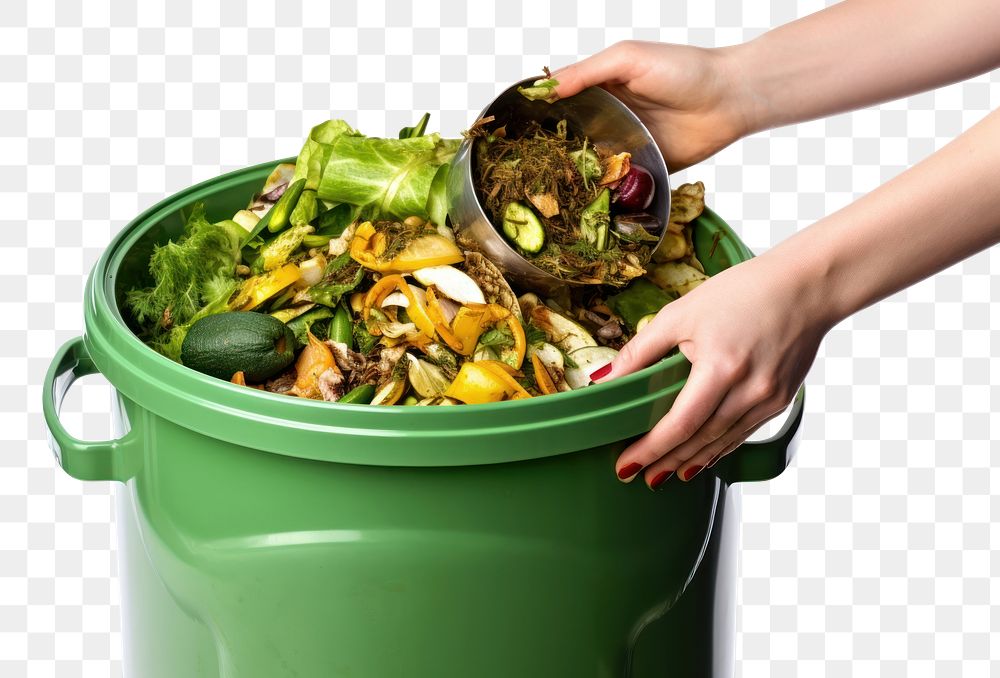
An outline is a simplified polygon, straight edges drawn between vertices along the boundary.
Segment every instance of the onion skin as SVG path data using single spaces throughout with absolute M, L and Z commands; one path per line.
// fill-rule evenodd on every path
M 290 183 L 286 182 L 281 184 L 269 192 L 260 196 L 262 200 L 269 202 L 275 202 L 282 196 Z
M 655 182 L 650 172 L 641 166 L 633 163 L 628 172 L 617 187 L 614 199 L 625 211 L 641 211 L 646 209 L 652 202 L 655 192 Z

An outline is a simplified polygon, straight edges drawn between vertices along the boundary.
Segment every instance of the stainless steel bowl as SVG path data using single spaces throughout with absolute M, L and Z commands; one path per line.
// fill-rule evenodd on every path
M 629 151 L 634 161 L 650 171 L 655 181 L 656 190 L 653 202 L 646 211 L 654 215 L 666 226 L 670 208 L 669 174 L 664 159 L 652 136 L 636 115 L 614 96 L 599 87 L 591 87 L 574 96 L 551 103 L 528 100 L 517 91 L 517 87 L 532 84 L 534 78 L 515 83 L 493 100 L 480 114 L 480 118 L 494 115 L 497 125 L 506 125 L 508 135 L 516 135 L 531 121 L 538 121 L 544 125 L 566 119 L 570 128 L 588 137 L 591 141 L 615 152 Z M 561 279 L 537 267 L 513 248 L 490 220 L 480 203 L 474 183 L 474 140 L 465 139 L 457 152 L 448 178 L 447 195 L 449 216 L 456 231 L 475 241 L 487 256 L 515 282 L 545 291 L 564 285 L 579 285 L 584 284 Z

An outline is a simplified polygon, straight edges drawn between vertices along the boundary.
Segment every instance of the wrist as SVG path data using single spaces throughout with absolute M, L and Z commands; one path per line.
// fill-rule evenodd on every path
M 841 254 L 817 236 L 821 229 L 813 228 L 799 233 L 757 258 L 766 261 L 771 276 L 787 289 L 787 297 L 795 299 L 796 310 L 807 320 L 807 324 L 824 334 L 837 324 L 855 312 L 850 272 L 846 270 Z
M 729 115 L 736 130 L 738 139 L 776 126 L 772 109 L 765 94 L 763 82 L 759 76 L 761 69 L 755 65 L 759 48 L 758 40 L 714 50 L 719 58 L 721 71 L 727 88 L 726 97 Z

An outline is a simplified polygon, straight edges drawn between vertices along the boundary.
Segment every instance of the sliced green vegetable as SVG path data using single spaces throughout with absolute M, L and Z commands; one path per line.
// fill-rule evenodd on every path
M 245 236 L 240 244 L 241 248 L 245 248 L 250 247 L 256 249 L 254 243 L 262 244 L 263 241 L 260 238 L 260 234 L 269 226 L 274 210 L 273 205 L 257 223 L 249 233 Z
M 291 256 L 303 243 L 303 239 L 314 230 L 310 225 L 294 226 L 281 233 L 262 247 L 258 258 L 254 266 L 262 271 L 270 271 L 285 265 Z
M 540 220 L 530 208 L 524 204 L 516 201 L 508 204 L 504 211 L 503 226 L 503 231 L 506 236 L 525 252 L 534 253 L 540 252 L 545 242 L 545 230 Z
M 405 139 L 423 136 L 426 129 L 430 116 L 430 113 L 428 112 L 423 115 L 415 126 L 411 127 L 405 127 L 400 130 L 398 136 L 399 139 Z
M 372 400 L 375 394 L 375 387 L 370 384 L 362 384 L 353 389 L 343 396 L 336 402 L 351 404 L 369 404 Z
M 269 212 L 270 218 L 267 228 L 272 233 L 277 233 L 289 225 L 291 215 L 303 191 L 305 184 L 305 179 L 299 179 L 291 184 L 285 191 Z
M 296 292 L 294 287 L 289 287 L 271 301 L 268 307 L 269 314 L 285 309 L 291 302 L 295 296 Z
M 287 325 L 294 335 L 299 344 L 303 346 L 308 344 L 308 333 L 310 332 L 319 339 L 328 339 L 328 329 L 321 321 L 335 317 L 331 309 L 324 306 L 319 306 L 288 321 Z
M 326 235 L 321 235 L 311 234 L 304 237 L 302 241 L 302 245 L 307 248 L 319 248 L 327 246 L 332 238 Z
M 319 212 L 316 191 L 303 189 L 290 216 L 290 222 L 292 226 L 296 226 L 308 224 L 318 217 Z
M 350 311 L 342 301 L 337 307 L 330 324 L 329 335 L 329 339 L 334 342 L 346 344 L 349 349 L 353 348 L 353 325 Z
M 661 308 L 677 298 L 676 294 L 670 294 L 648 280 L 640 278 L 633 281 L 623 290 L 618 294 L 608 297 L 606 301 L 609 308 L 624 320 L 629 329 L 634 332 L 638 331 L 640 322 L 644 317 L 658 313 Z
M 589 205 L 582 210 L 580 217 L 580 230 L 584 241 L 599 251 L 604 251 L 607 247 L 610 219 L 610 192 L 606 187 Z
M 346 252 L 341 255 L 329 261 L 324 271 L 323 279 L 308 290 L 308 296 L 311 301 L 335 308 L 344 295 L 354 290 L 361 282 L 364 276 L 364 269 L 350 258 L 350 252 Z
M 309 311 L 316 306 L 313 304 L 307 304 L 282 309 L 269 313 L 273 317 L 287 324 L 289 322 L 293 319 Z

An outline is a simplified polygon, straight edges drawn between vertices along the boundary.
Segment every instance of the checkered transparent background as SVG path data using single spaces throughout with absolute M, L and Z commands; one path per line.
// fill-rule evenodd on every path
M 4 6 L 0 35 L 0 441 L 0 677 L 120 677 L 121 638 L 109 485 L 77 482 L 55 469 L 40 412 L 40 380 L 57 346 L 82 331 L 81 297 L 85 276 L 113 234 L 144 208 L 173 192 L 231 169 L 296 153 L 310 126 L 334 114 L 372 134 L 391 133 L 431 110 L 433 128 L 455 136 L 505 84 L 548 66 L 559 67 L 625 38 L 713 45 L 733 44 L 822 7 L 822 2 L 741 3 L 733 1 L 671 3 L 409 2 L 310 3 L 170 2 L 77 3 L 33 0 Z M 1000 674 L 1000 637 L 991 629 L 998 607 L 1000 499 L 993 498 L 997 387 L 1000 382 L 1000 294 L 1000 251 L 981 254 L 842 323 L 827 338 L 809 378 L 809 403 L 798 460 L 779 480 L 745 488 L 738 646 L 739 676 L 987 676 Z M 922 159 L 1000 103 L 1000 73 L 928 94 L 751 138 L 676 178 L 706 181 L 712 206 L 759 252 Z M 72 431 L 97 439 L 109 437 L 108 389 L 90 377 L 70 395 L 62 417 Z M 947 223 L 914 223 L 913 229 L 947 229 Z

